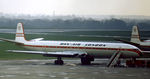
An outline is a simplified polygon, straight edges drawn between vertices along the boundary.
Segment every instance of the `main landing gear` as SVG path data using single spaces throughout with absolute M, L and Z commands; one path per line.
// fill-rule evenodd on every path
M 62 57 L 57 57 L 57 60 L 54 61 L 55 65 L 63 65 L 64 63 L 64 61 L 60 58 Z
M 92 60 L 93 61 L 94 61 L 94 57 L 89 55 L 83 55 L 85 56 L 81 56 L 81 64 L 84 65 L 90 65 Z M 57 60 L 54 61 L 54 64 L 57 65 L 63 65 L 64 63 L 64 61 L 60 58 L 62 57 L 57 57 Z
M 81 56 L 81 64 L 84 65 L 90 65 L 92 60 L 93 61 L 94 61 L 94 57 L 89 55 L 83 55 L 85 56 Z

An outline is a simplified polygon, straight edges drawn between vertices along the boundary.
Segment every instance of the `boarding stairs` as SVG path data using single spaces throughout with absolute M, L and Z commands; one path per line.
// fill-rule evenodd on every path
M 107 67 L 114 67 L 118 62 L 119 58 L 121 54 L 121 53 L 122 52 L 118 51 L 112 55 L 107 64 Z

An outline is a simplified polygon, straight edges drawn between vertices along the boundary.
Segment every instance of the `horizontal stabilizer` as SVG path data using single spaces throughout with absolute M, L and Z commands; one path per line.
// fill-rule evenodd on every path
M 38 38 L 30 40 L 31 41 L 40 41 L 44 39 L 45 38 Z
M 3 38 L 0 38 L 0 40 L 12 43 L 19 44 L 24 44 L 19 42 L 18 42 L 14 40 L 7 39 Z

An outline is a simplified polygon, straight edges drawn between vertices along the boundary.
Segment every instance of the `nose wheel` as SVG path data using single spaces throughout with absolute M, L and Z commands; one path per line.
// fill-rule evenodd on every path
M 63 65 L 64 63 L 64 61 L 60 58 L 62 57 L 57 57 L 57 60 L 54 61 L 54 64 L 57 65 Z

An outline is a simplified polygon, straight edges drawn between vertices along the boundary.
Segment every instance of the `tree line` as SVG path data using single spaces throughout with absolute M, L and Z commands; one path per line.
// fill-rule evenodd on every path
M 0 27 L 3 28 L 16 28 L 16 24 L 19 22 L 23 22 L 26 29 L 27 28 L 42 28 L 59 29 L 124 29 L 129 30 L 131 29 L 133 25 L 137 25 L 142 29 L 150 29 L 150 21 L 148 20 L 142 21 L 137 23 L 136 20 L 132 21 L 127 23 L 127 22 L 121 19 L 116 19 L 116 18 L 101 20 L 97 20 L 90 18 L 91 19 L 76 18 L 64 20 L 62 19 L 55 19 L 51 20 L 47 19 L 15 19 L 0 17 Z

